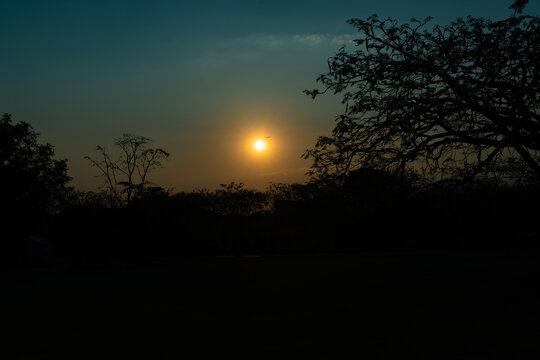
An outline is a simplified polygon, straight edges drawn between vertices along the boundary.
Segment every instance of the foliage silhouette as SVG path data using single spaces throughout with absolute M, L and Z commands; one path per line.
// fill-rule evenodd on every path
M 525 6 L 527 5 L 528 1 L 529 0 L 516 0 L 510 7 L 510 8 L 515 10 L 516 13 L 520 14 L 522 13 Z
M 247 216 L 264 211 L 268 204 L 267 196 L 263 193 L 258 191 L 245 189 L 243 183 L 232 182 L 228 184 L 220 184 L 220 189 L 219 189 L 212 193 L 212 207 L 211 211 L 216 214 L 222 215 L 243 216 Z
M 304 92 L 314 98 L 329 91 L 342 95 L 346 108 L 344 113 L 338 117 L 332 136 L 321 136 L 313 149 L 306 150 L 304 157 L 314 160 L 310 174 L 320 178 L 347 174 L 353 170 L 364 167 L 389 171 L 402 176 L 419 173 L 427 184 L 482 179 L 489 181 L 538 181 L 540 177 L 540 56 L 540 18 L 529 16 L 513 17 L 497 22 L 469 17 L 455 21 L 449 25 L 428 27 L 429 19 L 399 25 L 397 21 L 390 19 L 382 20 L 374 15 L 365 20 L 353 19 L 348 22 L 359 31 L 354 51 L 348 51 L 344 46 L 329 62 L 329 71 L 318 78 L 324 88 Z
M 117 205 L 123 205 L 130 202 L 135 198 L 139 196 L 145 191 L 145 187 L 150 184 L 147 179 L 148 173 L 155 169 L 162 167 L 162 162 L 169 157 L 169 153 L 160 148 L 151 148 L 152 141 L 146 137 L 127 134 L 123 134 L 122 137 L 115 139 L 115 145 L 119 150 L 119 157 L 114 161 L 103 146 L 97 146 L 97 150 L 99 154 L 100 159 L 95 159 L 89 156 L 85 156 L 92 166 L 97 168 L 101 174 L 105 179 L 106 186 L 112 197 Z
M 50 144 L 39 144 L 38 140 L 39 136 L 28 123 L 22 122 L 13 125 L 10 114 L 4 114 L 0 120 L 0 193 L 2 232 L 9 238 L 16 238 L 21 236 L 23 232 L 36 231 L 45 216 L 57 213 L 64 206 L 69 194 L 72 189 L 66 185 L 71 179 L 67 174 L 67 160 L 54 159 L 54 147 Z M 5 234 L 11 228 L 11 233 Z
M 510 246 L 518 248 L 538 248 L 537 211 L 533 205 L 538 201 L 540 192 L 537 186 L 489 187 L 485 186 L 451 187 L 441 185 L 419 192 L 407 185 L 396 175 L 374 169 L 360 169 L 333 183 L 277 184 L 264 192 L 243 189 L 240 183 L 223 184 L 216 191 L 196 190 L 191 192 L 171 193 L 157 187 L 120 208 L 111 207 L 94 194 L 90 194 L 56 217 L 49 236 L 59 240 L 57 248 L 73 261 L 99 263 L 132 262 L 139 263 L 146 258 L 202 255 L 286 254 L 327 253 L 353 253 L 369 251 L 399 251 L 505 249 Z M 125 227 L 127 223 L 137 225 Z

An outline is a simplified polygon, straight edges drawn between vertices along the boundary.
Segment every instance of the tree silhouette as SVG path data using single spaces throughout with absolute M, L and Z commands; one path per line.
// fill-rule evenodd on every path
M 119 149 L 119 154 L 116 160 L 113 160 L 104 146 L 97 146 L 97 150 L 100 156 L 100 160 L 85 156 L 85 159 L 89 160 L 92 166 L 96 167 L 100 172 L 100 176 L 104 177 L 106 181 L 106 187 L 111 193 L 117 204 L 120 205 L 131 202 L 134 198 L 143 193 L 145 188 L 149 183 L 147 179 L 148 174 L 153 170 L 162 166 L 162 162 L 169 157 L 169 153 L 160 148 L 151 148 L 152 141 L 146 137 L 127 134 L 124 133 L 122 137 L 115 139 L 115 144 Z
M 411 171 L 420 172 L 431 184 L 442 181 L 485 179 L 540 179 L 540 116 L 539 112 L 540 64 L 540 21 L 538 17 L 513 17 L 497 22 L 469 17 L 455 21 L 447 26 L 434 26 L 428 29 L 429 18 L 423 21 L 412 19 L 410 23 L 400 25 L 393 19 L 381 20 L 375 14 L 366 20 L 354 19 L 348 21 L 360 32 L 352 52 L 343 47 L 329 61 L 329 71 L 318 78 L 324 88 L 305 92 L 313 97 L 329 91 L 342 95 L 346 110 L 337 119 L 332 136 L 321 136 L 313 149 L 306 150 L 304 157 L 313 159 L 311 174 L 321 177 L 347 174 L 354 169 L 365 167 L 384 170 L 403 175 Z
M 3 232 L 10 228 L 15 232 L 25 231 L 37 226 L 44 215 L 58 212 L 71 188 L 66 186 L 70 179 L 67 173 L 67 160 L 60 160 L 54 159 L 54 147 L 50 144 L 38 144 L 38 135 L 29 124 L 24 122 L 13 124 L 10 114 L 4 114 L 0 120 L 0 184 L 1 222 L 4 223 Z M 14 232 L 9 237 L 18 237 Z
M 528 1 L 529 0 L 517 0 L 509 7 L 519 14 L 521 14 L 522 13 L 525 6 L 527 5 Z

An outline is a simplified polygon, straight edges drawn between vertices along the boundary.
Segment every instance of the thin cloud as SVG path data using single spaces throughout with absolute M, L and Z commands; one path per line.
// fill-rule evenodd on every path
M 339 46 L 354 45 L 354 41 L 357 37 L 357 35 L 353 34 L 341 34 L 343 35 L 339 35 L 332 37 L 331 44 L 334 44 Z
M 222 44 L 225 48 L 237 47 L 246 48 L 244 47 L 267 49 L 276 49 L 302 46 L 313 47 L 354 45 L 355 34 L 340 34 L 336 35 L 326 34 L 319 34 L 313 33 L 311 34 L 298 34 L 288 35 L 262 34 L 252 35 L 228 40 Z
M 295 42 L 311 46 L 317 46 L 327 42 L 329 36 L 325 34 L 298 34 L 293 36 L 292 37 L 292 41 Z

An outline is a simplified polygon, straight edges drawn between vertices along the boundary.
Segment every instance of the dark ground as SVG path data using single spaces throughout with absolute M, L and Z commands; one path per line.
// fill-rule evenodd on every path
M 79 267 L 65 266 L 2 269 L 0 286 L 3 335 L 0 359 L 97 359 L 110 358 L 181 359 L 230 358 L 269 359 L 289 358 L 300 359 L 540 359 L 540 298 L 538 294 L 540 269 L 540 251 L 515 251 L 510 258 L 496 251 L 469 253 L 430 253 L 212 258 L 208 257 L 163 259 L 138 267 Z

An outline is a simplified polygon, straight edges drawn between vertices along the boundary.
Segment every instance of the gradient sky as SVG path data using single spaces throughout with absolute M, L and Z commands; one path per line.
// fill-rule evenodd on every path
M 146 136 L 172 154 L 166 166 L 153 174 L 149 179 L 166 188 L 187 191 L 197 188 L 215 189 L 220 183 L 244 182 L 247 187 L 263 189 L 272 182 L 304 182 L 309 162 L 299 157 L 305 149 L 314 146 L 317 136 L 331 132 L 334 117 L 343 109 L 338 97 L 326 96 L 314 101 L 301 92 L 316 87 L 315 77 L 325 72 L 327 59 L 354 36 L 354 31 L 345 21 L 351 18 L 365 18 L 372 14 L 406 21 L 412 17 L 421 18 L 432 15 L 434 23 L 446 24 L 458 17 L 469 15 L 500 19 L 511 16 L 510 0 L 407 1 L 403 0 L 252 1 L 100 1 L 51 1 L 1 0 L 0 5 L 0 113 L 12 113 L 14 122 L 27 121 L 41 134 L 40 140 L 54 144 L 58 158 L 67 158 L 73 185 L 78 189 L 95 190 L 103 181 L 82 157 L 95 154 L 94 150 L 97 144 L 112 148 L 114 138 L 126 133 Z M 258 156 L 246 148 L 256 136 L 269 136 L 269 152 Z M 531 0 L 525 12 L 537 16 L 540 12 L 540 1 Z

